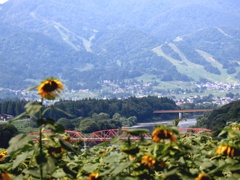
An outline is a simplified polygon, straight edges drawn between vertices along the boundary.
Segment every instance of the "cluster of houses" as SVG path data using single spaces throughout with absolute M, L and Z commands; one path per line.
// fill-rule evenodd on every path
M 10 120 L 14 118 L 12 115 L 6 114 L 0 114 L 0 122 L 8 122 L 6 121 Z
M 236 82 L 234 83 L 213 82 L 197 83 L 191 83 L 191 88 L 185 89 L 180 87 L 179 85 L 177 89 L 170 89 L 166 88 L 161 90 L 156 89 L 157 83 L 153 82 L 144 83 L 142 80 L 141 82 L 134 80 L 127 82 L 113 82 L 105 79 L 102 83 L 102 87 L 106 87 L 96 91 L 92 91 L 89 89 L 85 89 L 65 91 L 63 95 L 64 99 L 71 100 L 79 100 L 83 97 L 80 95 L 84 94 L 88 95 L 92 97 L 103 98 L 127 98 L 131 96 L 139 97 L 143 97 L 148 95 L 152 95 L 160 97 L 169 97 L 173 99 L 178 105 L 186 103 L 193 103 L 200 104 L 211 103 L 221 105 L 230 103 L 232 101 L 240 99 L 240 95 L 230 96 L 226 96 L 227 93 L 237 92 L 240 88 L 240 84 Z M 30 92 L 26 91 L 5 89 L 0 88 L 0 91 L 7 91 L 13 94 L 21 99 L 30 100 L 36 100 L 38 97 L 35 92 Z M 203 94 L 211 94 L 213 91 L 222 93 L 221 97 L 217 96 L 216 95 L 210 98 L 206 98 Z M 9 119 L 6 116 L 2 115 L 0 120 L 6 119 L 5 120 Z M 196 94 L 192 96 L 191 94 Z M 182 98 L 175 98 L 180 97 Z

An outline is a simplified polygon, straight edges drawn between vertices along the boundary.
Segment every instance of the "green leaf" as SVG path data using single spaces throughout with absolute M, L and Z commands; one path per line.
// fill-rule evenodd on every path
M 0 164 L 0 169 L 3 170 L 10 168 L 12 165 L 12 163 L 3 163 L 5 164 Z
M 210 168 L 212 165 L 211 161 L 206 161 L 201 164 L 200 165 L 200 170 L 204 170 Z
M 71 117 L 75 117 L 73 115 L 65 111 L 64 111 L 61 109 L 54 106 L 51 106 L 51 108 L 61 112 Z
M 122 155 L 118 154 L 112 154 L 110 155 L 105 158 L 105 162 L 107 163 L 111 163 L 120 162 L 120 160 L 124 157 Z
M 47 129 L 51 130 L 55 133 L 64 133 L 65 132 L 65 128 L 60 124 L 56 123 L 52 124 L 48 124 L 44 127 Z
M 121 136 L 116 136 L 114 137 L 110 140 L 111 145 L 112 144 L 118 144 L 121 138 Z
M 169 170 L 164 170 L 163 175 L 164 176 L 166 177 L 176 174 L 178 170 L 176 167 L 175 169 Z M 166 179 L 168 179 L 167 177 Z M 164 179 L 165 179 L 165 178 L 164 177 Z
M 46 169 L 47 173 L 48 171 L 50 175 L 51 174 L 55 171 L 56 167 L 54 159 L 50 156 L 47 157 L 47 162 L 44 167 L 44 169 Z
M 31 179 L 40 179 L 40 172 L 38 168 L 30 168 L 32 169 L 28 169 L 28 173 L 29 171 L 30 176 L 35 177 Z M 45 172 L 43 172 L 43 176 L 45 176 Z M 26 168 L 26 170 L 27 170 L 27 169 Z
M 189 172 L 193 175 L 198 174 L 199 170 L 196 168 L 189 168 Z
M 220 137 L 227 133 L 228 133 L 229 129 L 223 129 L 218 135 L 218 137 Z
M 20 165 L 18 164 L 20 164 L 26 160 L 30 155 L 29 152 L 23 152 L 23 153 L 17 156 L 17 157 L 13 162 L 13 164 L 12 168 L 14 169 Z
M 230 169 L 228 170 L 235 171 L 240 169 L 240 164 L 235 164 L 227 168 Z
M 62 170 L 64 169 L 58 169 L 51 175 L 55 178 L 61 178 L 66 177 L 66 173 Z
M 29 91 L 37 89 L 38 86 L 31 86 L 33 87 L 29 87 L 25 90 L 28 91 Z
M 33 142 L 31 141 L 35 138 L 34 137 L 23 135 L 25 134 L 18 134 L 9 141 L 8 153 L 10 153 L 20 149 L 27 145 L 29 142 Z
M 42 107 L 42 105 L 38 102 L 30 102 L 25 105 L 26 112 L 29 116 L 33 117 L 38 111 L 39 113 Z
M 10 124 L 14 122 L 15 122 L 15 121 L 27 116 L 27 113 L 25 112 L 17 116 L 9 121 Z
M 90 173 L 94 171 L 98 168 L 99 164 L 100 163 L 95 163 L 93 164 L 86 164 L 83 166 L 83 170 L 88 171 L 86 172 Z
M 226 163 L 224 164 L 219 164 L 216 168 L 209 172 L 207 173 L 209 174 L 213 174 L 219 171 L 221 171 L 227 167 L 228 166 L 230 165 Z
M 17 176 L 14 176 L 14 179 L 21 180 L 25 180 L 26 179 L 23 174 L 21 174 Z
M 68 151 L 72 151 L 73 152 L 78 153 L 71 144 L 67 142 L 60 139 L 59 140 L 59 141 L 61 145 L 61 147 Z
M 224 161 L 226 161 L 226 163 L 234 165 L 234 164 L 238 164 L 239 161 L 235 160 L 237 159 L 228 158 Z
M 112 175 L 115 176 L 122 172 L 123 170 L 129 167 L 132 163 L 133 162 L 124 162 L 126 163 L 122 163 L 117 166 L 112 172 Z

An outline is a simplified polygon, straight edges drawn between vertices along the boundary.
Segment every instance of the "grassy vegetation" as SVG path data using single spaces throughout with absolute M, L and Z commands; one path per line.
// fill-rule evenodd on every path
M 23 120 L 18 120 L 13 122 L 12 124 L 17 128 L 20 133 L 22 133 L 27 134 L 31 132 L 39 130 L 37 129 L 39 128 L 34 128 L 30 127 L 30 119 L 21 119 Z
M 161 56 L 165 58 L 171 62 L 177 69 L 180 73 L 185 74 L 190 77 L 194 79 L 196 81 L 198 81 L 200 77 L 211 80 L 211 81 L 230 82 L 234 82 L 237 81 L 233 79 L 233 75 L 231 78 L 231 76 L 227 74 L 226 69 L 223 69 L 221 64 L 214 60 L 211 55 L 205 52 L 198 50 L 196 51 L 202 56 L 215 67 L 216 67 L 220 70 L 221 74 L 222 75 L 213 74 L 206 71 L 202 65 L 200 65 L 193 63 L 187 59 L 185 55 L 173 44 L 169 44 L 174 51 L 178 53 L 182 60 L 183 61 L 176 60 L 167 55 L 162 51 L 161 46 L 159 46 L 153 49 L 153 53 L 154 52 L 159 56 Z M 237 68 L 237 72 L 239 72 L 239 68 Z M 229 77 L 230 78 L 225 78 L 225 77 Z

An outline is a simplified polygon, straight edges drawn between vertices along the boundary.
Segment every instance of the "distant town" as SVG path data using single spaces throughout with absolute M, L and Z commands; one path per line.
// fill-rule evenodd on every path
M 184 89 L 180 87 L 179 88 L 158 90 L 154 89 L 157 84 L 152 82 L 146 83 L 135 81 L 116 83 L 106 80 L 102 82 L 102 89 L 100 90 L 78 89 L 80 90 L 65 90 L 61 98 L 65 100 L 79 100 L 85 98 L 97 98 L 101 99 L 114 98 L 124 99 L 133 96 L 138 97 L 142 97 L 150 95 L 154 96 L 163 97 L 168 97 L 174 100 L 178 106 L 187 103 L 202 104 L 206 104 L 210 103 L 213 104 L 222 105 L 227 104 L 233 101 L 240 99 L 240 94 L 237 92 L 240 88 L 240 83 L 232 83 L 234 84 L 219 82 L 193 83 L 192 86 L 194 88 L 188 88 Z M 0 95 L 1 99 L 8 98 L 6 99 L 16 98 L 28 100 L 36 100 L 39 98 L 36 91 L 16 90 L 8 89 L 4 88 L 0 88 Z M 211 92 L 216 92 L 222 95 L 217 95 Z

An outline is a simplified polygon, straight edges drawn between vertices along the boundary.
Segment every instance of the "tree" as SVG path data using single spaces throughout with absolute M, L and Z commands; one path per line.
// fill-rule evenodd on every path
M 61 124 L 66 130 L 74 130 L 75 126 L 72 124 L 71 120 L 64 118 L 62 118 L 58 120 L 57 123 Z
M 90 118 L 86 118 L 84 119 L 80 122 L 79 129 L 81 132 L 85 133 L 89 133 L 99 130 L 98 124 L 93 120 Z
M 106 120 L 110 118 L 109 114 L 101 112 L 102 113 L 100 113 L 96 116 L 96 120 Z
M 0 124 L 0 148 L 8 148 L 9 142 L 11 138 L 15 136 L 18 132 L 17 128 L 13 125 L 11 124 L 7 124 L 8 123 L 4 124 Z
M 121 115 L 118 113 L 116 113 L 112 116 L 114 117 L 112 118 L 117 120 L 121 118 Z

